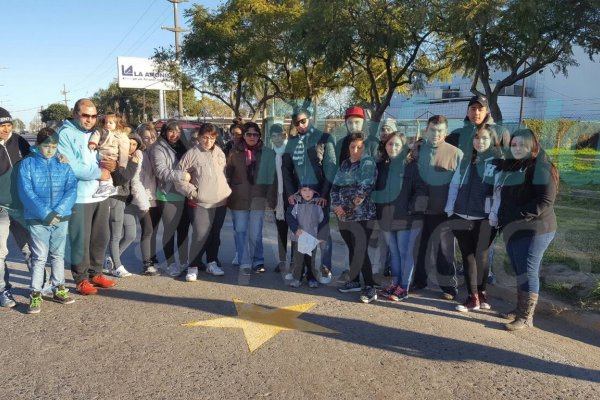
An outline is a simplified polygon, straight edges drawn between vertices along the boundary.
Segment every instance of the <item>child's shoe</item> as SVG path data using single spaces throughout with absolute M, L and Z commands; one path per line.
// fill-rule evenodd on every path
M 61 285 L 58 288 L 54 293 L 53 296 L 53 300 L 61 304 L 71 304 L 75 302 L 76 301 L 72 298 L 71 298 L 68 292 L 65 287 Z
M 30 298 L 30 302 L 29 307 L 27 313 L 30 314 L 35 314 L 40 313 L 41 309 L 42 297 L 40 292 L 31 292 Z
M 117 188 L 111 185 L 103 185 L 101 184 L 96 191 L 92 196 L 94 198 L 109 197 L 117 194 L 118 191 Z

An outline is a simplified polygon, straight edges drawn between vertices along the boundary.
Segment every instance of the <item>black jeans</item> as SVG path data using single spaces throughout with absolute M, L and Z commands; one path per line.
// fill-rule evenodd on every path
M 109 226 L 110 211 L 109 202 L 109 198 L 102 201 L 94 203 L 76 203 L 72 210 L 72 214 L 69 221 L 69 236 L 71 256 L 70 260 L 72 275 L 77 284 L 87 279 L 96 275 L 102 274 L 102 268 L 110 235 Z
M 356 282 L 360 282 L 360 273 L 362 273 L 365 286 L 374 286 L 372 267 L 368 253 L 368 246 L 370 238 L 373 229 L 369 226 L 372 221 L 339 221 L 339 230 L 342 237 L 348 248 L 350 269 L 349 274 L 350 279 Z
M 428 277 L 427 270 L 436 266 L 438 282 L 440 287 L 444 292 L 456 295 L 457 289 L 456 270 L 454 260 L 455 255 L 454 248 L 454 236 L 450 228 L 447 215 L 445 214 L 424 214 L 423 227 L 415 268 L 415 274 L 414 283 L 426 286 Z
M 464 270 L 465 281 L 469 295 L 486 290 L 487 278 L 489 271 L 488 255 L 490 246 L 496 235 L 496 230 L 490 226 L 488 219 L 472 220 L 467 220 L 457 216 L 453 216 L 450 220 L 452 230 L 457 240 L 462 257 Z

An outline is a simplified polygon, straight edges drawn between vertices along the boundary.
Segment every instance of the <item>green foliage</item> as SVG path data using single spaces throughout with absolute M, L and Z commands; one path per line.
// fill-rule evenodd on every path
M 40 112 L 42 122 L 55 121 L 62 121 L 71 116 L 71 112 L 68 107 L 64 104 L 60 103 L 51 104 Z

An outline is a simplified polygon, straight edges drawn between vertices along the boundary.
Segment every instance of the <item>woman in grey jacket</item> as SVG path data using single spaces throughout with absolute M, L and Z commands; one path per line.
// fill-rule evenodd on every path
M 187 203 L 190 210 L 190 218 L 193 230 L 189 258 L 191 263 L 187 270 L 186 281 L 196 281 L 201 260 L 204 250 L 207 254 L 207 261 L 206 272 L 216 276 L 222 276 L 225 272 L 218 266 L 218 255 L 220 240 L 213 241 L 213 245 L 205 247 L 208 238 L 219 238 L 226 214 L 226 203 L 231 191 L 225 176 L 225 170 L 226 160 L 223 151 L 215 144 L 218 132 L 216 126 L 210 123 L 202 126 L 197 136 L 198 144 L 185 153 L 179 164 L 178 168 L 187 173 L 184 180 L 176 183 L 177 190 L 188 199 Z
M 160 136 L 152 148 L 151 153 L 157 185 L 156 198 L 164 228 L 162 239 L 163 249 L 168 267 L 166 272 L 171 276 L 175 277 L 187 269 L 188 253 L 188 234 L 190 222 L 185 197 L 176 191 L 175 183 L 189 178 L 187 172 L 176 168 L 179 161 L 186 151 L 184 144 L 180 139 L 182 130 L 177 120 L 169 120 L 162 126 Z M 175 232 L 177 232 L 177 247 L 179 258 L 179 263 L 175 263 L 174 252 L 174 244 Z
M 473 138 L 470 151 L 471 157 L 464 157 L 459 167 L 455 171 L 450 184 L 445 210 L 450 218 L 450 225 L 458 243 L 462 256 L 464 267 L 464 273 L 468 296 L 464 304 L 456 306 L 456 311 L 465 312 L 481 309 L 490 309 L 486 292 L 486 285 L 489 268 L 488 255 L 490 246 L 496 234 L 496 229 L 490 225 L 488 217 L 490 213 L 495 173 L 494 161 L 501 157 L 501 149 L 496 128 L 492 125 L 485 125 L 478 130 Z

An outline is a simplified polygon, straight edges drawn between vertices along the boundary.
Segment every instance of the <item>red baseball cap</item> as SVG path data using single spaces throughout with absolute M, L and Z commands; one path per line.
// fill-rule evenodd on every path
M 358 106 L 351 106 L 346 110 L 344 119 L 347 119 L 351 117 L 356 117 L 360 118 L 365 119 L 365 114 L 363 108 Z

